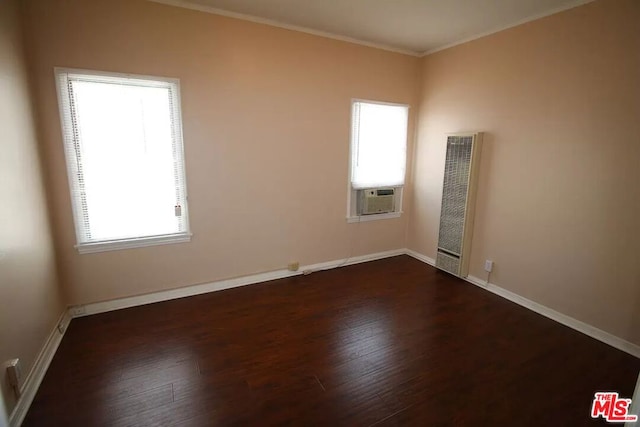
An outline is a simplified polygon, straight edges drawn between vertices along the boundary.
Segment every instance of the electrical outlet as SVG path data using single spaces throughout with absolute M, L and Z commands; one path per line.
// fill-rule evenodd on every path
M 491 272 L 493 268 L 493 261 L 491 260 L 487 260 L 485 261 L 484 270 L 487 272 Z
M 298 271 L 299 267 L 299 262 L 297 261 L 293 261 L 295 262 L 290 262 L 288 265 L 288 270 L 294 272 L 294 271 Z
M 6 364 L 6 369 L 8 380 L 10 385 L 14 387 L 19 387 L 21 376 L 21 367 L 20 360 L 18 358 L 9 360 Z
M 16 398 L 19 399 L 21 395 L 22 391 L 20 387 L 22 372 L 20 360 L 17 358 L 9 360 L 5 363 L 6 369 L 6 373 L 8 382 L 12 387 Z

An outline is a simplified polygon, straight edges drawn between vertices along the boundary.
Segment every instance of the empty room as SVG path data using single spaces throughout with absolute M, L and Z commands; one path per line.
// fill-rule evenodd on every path
M 260 0 L 0 0 L 0 426 L 224 426 L 228 425 L 463 426 L 525 426 L 640 425 L 640 2 L 636 0 L 354 0 L 332 1 Z

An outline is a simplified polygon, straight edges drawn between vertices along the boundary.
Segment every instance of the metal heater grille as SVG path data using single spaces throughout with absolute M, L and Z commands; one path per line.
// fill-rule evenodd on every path
M 442 200 L 442 207 L 439 231 L 438 247 L 457 255 L 461 256 L 465 218 L 465 213 L 470 174 L 470 167 L 473 145 L 473 136 L 449 136 L 447 140 L 447 147 Z
M 441 269 L 457 276 L 460 274 L 460 258 L 451 256 L 439 251 L 438 250 L 436 258 L 436 266 Z

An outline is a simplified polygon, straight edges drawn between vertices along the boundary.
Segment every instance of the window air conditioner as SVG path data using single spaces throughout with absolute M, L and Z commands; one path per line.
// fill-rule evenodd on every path
M 358 215 L 367 215 L 387 213 L 394 211 L 395 190 L 392 188 L 386 188 L 382 189 L 369 189 L 359 190 L 358 205 Z

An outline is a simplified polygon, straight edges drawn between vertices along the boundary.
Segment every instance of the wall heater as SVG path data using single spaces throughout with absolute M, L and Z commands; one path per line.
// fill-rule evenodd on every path
M 469 257 L 473 227 L 475 198 L 482 140 L 482 133 L 468 133 L 466 134 L 454 134 L 447 137 L 446 155 L 437 253 L 436 260 L 436 267 L 459 277 L 466 277 L 468 273 Z

